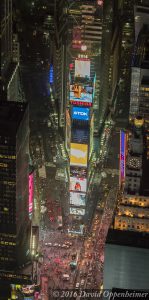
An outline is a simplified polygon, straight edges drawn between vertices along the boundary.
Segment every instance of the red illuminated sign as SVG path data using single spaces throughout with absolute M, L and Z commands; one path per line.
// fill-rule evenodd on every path
M 70 101 L 70 103 L 74 105 L 81 106 L 91 107 L 92 105 L 92 103 L 85 102 L 79 101 Z

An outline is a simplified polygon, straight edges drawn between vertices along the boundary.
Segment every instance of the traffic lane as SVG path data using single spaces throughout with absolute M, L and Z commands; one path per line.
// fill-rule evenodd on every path
M 61 272 L 58 275 L 56 271 L 56 278 L 57 278 L 59 277 L 58 281 L 57 279 L 55 281 L 55 286 L 57 287 L 58 285 L 61 286 L 62 279 L 62 275 L 61 274 L 68 273 L 70 274 L 70 278 L 72 278 L 72 282 L 71 289 L 73 286 L 73 282 L 75 275 L 75 273 L 73 272 L 71 272 L 69 264 L 71 260 L 71 253 L 70 248 L 67 254 L 66 256 L 66 250 L 64 249 L 59 251 L 59 250 L 55 248 L 55 252 L 54 250 L 53 253 L 50 258 L 51 258 L 50 260 L 51 266 L 48 265 L 48 269 L 50 273 L 54 271 L 52 270 L 55 270 L 55 268 L 58 268 L 58 273 Z M 63 264 L 61 265 L 52 264 L 51 261 L 53 255 L 53 259 L 61 257 L 63 261 Z M 48 260 L 47 259 L 43 261 L 47 263 L 45 264 L 48 264 Z M 63 286 L 67 287 L 67 283 L 64 283 Z M 62 255 L 62 251 L 64 251 L 64 255 Z M 73 252 L 75 250 L 77 250 L 73 248 Z M 48 249 L 47 249 L 48 251 L 50 250 Z M 70 289 L 70 286 L 69 287 Z
M 101 213 L 99 212 L 100 213 L 97 212 L 93 220 L 92 225 L 92 231 L 94 228 L 96 232 L 95 236 L 93 231 L 91 237 L 86 238 L 85 242 L 84 243 L 84 250 L 85 248 L 84 254 L 82 260 L 80 264 L 79 274 L 77 279 L 77 283 L 81 284 L 83 274 L 85 274 L 85 281 L 83 281 L 83 285 L 80 287 L 83 288 L 83 287 L 92 288 L 90 287 L 97 288 L 98 286 L 98 282 L 100 282 L 103 274 L 99 274 L 97 279 L 96 268 L 97 261 L 101 260 L 100 259 L 98 253 L 96 253 L 95 243 L 96 239 L 97 233 L 99 229 L 101 221 Z M 102 254 L 103 252 L 103 241 L 101 238 L 100 242 L 99 249 Z M 102 269 L 98 267 L 98 272 L 102 273 Z

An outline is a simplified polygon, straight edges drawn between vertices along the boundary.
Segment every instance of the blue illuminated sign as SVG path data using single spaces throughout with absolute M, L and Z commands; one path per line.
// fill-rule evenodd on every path
M 120 181 L 122 182 L 125 178 L 125 165 L 126 149 L 126 136 L 125 132 L 121 131 L 120 134 Z
M 72 119 L 80 120 L 84 120 L 88 121 L 89 119 L 89 108 L 79 107 L 73 107 L 72 110 Z
M 54 73 L 53 66 L 54 65 L 50 64 L 50 69 L 49 76 L 49 80 L 50 84 L 53 84 L 54 78 Z

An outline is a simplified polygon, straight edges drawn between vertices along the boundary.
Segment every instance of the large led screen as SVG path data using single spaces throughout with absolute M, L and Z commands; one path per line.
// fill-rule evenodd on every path
M 81 128 L 83 127 L 77 128 L 73 127 L 72 131 L 71 132 L 71 141 L 72 143 L 83 144 L 88 144 L 89 142 L 89 128 Z
M 29 176 L 29 214 L 32 214 L 33 208 L 33 204 L 34 190 L 34 176 L 32 172 Z
M 70 207 L 70 214 L 78 215 L 82 216 L 85 215 L 85 209 L 78 208 L 74 208 Z
M 74 102 L 79 104 L 80 102 L 92 104 L 93 92 L 93 87 L 87 84 L 81 84 L 83 85 L 75 84 L 71 84 L 70 87 L 70 102 L 73 103 L 74 103 Z
M 73 166 L 83 166 L 87 167 L 87 157 L 88 146 L 84 144 L 81 144 L 71 143 L 70 160 L 70 165 Z
M 124 131 L 121 131 L 120 134 L 120 184 L 125 178 L 125 163 L 126 159 L 125 161 L 126 155 L 126 135 Z
M 73 106 L 72 111 L 72 119 L 79 120 L 83 120 L 87 121 L 89 120 L 90 110 L 89 108 L 77 107 Z
M 86 192 L 87 186 L 87 180 L 85 178 L 71 177 L 70 178 L 70 191 L 77 191 Z
M 76 49 L 80 49 L 81 47 L 81 43 L 82 45 L 81 40 L 81 27 L 77 26 L 76 25 L 73 29 L 73 33 L 72 44 L 72 48 Z
M 75 62 L 75 77 L 91 78 L 90 77 L 90 60 L 86 58 L 82 58 L 80 59 L 76 59 Z
M 82 168 L 76 167 L 71 166 L 70 169 L 70 177 L 86 178 L 87 178 L 87 169 L 86 168 Z
M 85 206 L 86 202 L 86 194 L 75 192 L 70 192 L 70 205 L 79 206 Z

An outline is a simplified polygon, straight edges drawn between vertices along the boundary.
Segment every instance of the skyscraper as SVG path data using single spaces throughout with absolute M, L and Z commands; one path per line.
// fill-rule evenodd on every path
M 4 89 L 5 82 L 6 78 L 6 76 L 12 56 L 12 0 L 2 0 L 0 3 L 0 58 L 1 56 L 0 63 L 0 91 L 2 92 Z
M 12 0 L 2 0 L 0 3 L 0 101 L 8 100 L 9 101 L 23 101 L 21 92 L 20 88 L 19 67 L 19 51 L 18 42 L 13 34 L 12 17 L 13 10 L 12 9 Z M 16 56 L 17 53 L 17 58 Z
M 11 270 L 16 270 L 17 266 L 23 264 L 27 258 L 26 254 L 29 249 L 29 239 L 30 227 L 29 220 L 28 197 L 28 144 L 29 133 L 28 126 L 28 110 L 27 105 L 20 104 L 13 102 L 1 102 L 0 105 L 0 175 L 0 216 L 0 269 L 4 271 Z

